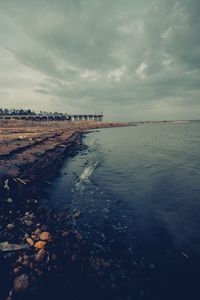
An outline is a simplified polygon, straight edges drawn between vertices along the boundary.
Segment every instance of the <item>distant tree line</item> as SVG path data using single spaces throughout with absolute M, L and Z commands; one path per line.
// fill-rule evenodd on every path
M 38 113 L 37 114 L 34 110 L 28 109 L 16 109 L 12 108 L 10 109 L 4 108 L 0 108 L 0 116 L 27 116 L 25 115 L 33 116 L 37 115 L 50 116 L 67 116 L 67 114 L 66 113 L 52 112 L 41 111 Z

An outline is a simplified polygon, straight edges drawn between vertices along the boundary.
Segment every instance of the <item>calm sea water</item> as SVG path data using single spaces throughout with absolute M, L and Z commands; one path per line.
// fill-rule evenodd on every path
M 67 202 L 72 212 L 78 210 L 82 211 L 82 216 L 75 226 L 84 236 L 88 243 L 91 254 L 103 257 L 111 263 L 112 267 L 102 280 L 102 296 L 96 297 L 96 299 L 148 299 L 177 299 L 200 299 L 200 137 L 200 123 L 194 122 L 186 124 L 141 125 L 136 127 L 103 129 L 86 135 L 84 141 L 88 148 L 75 157 L 66 160 L 60 174 L 51 187 L 53 205 L 62 206 Z

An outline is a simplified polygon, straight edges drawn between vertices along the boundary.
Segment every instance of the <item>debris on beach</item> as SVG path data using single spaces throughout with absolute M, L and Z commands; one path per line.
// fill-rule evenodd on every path
M 25 244 L 11 244 L 8 242 L 1 242 L 0 245 L 0 250 L 3 252 L 12 251 L 16 251 L 25 249 L 29 249 L 29 246 Z
M 8 186 L 9 180 L 7 178 L 4 183 L 4 189 L 8 191 L 10 190 L 9 184 Z
M 73 216 L 74 219 L 78 219 L 81 215 L 81 211 L 77 211 Z
M 189 257 L 189 255 L 184 252 L 181 252 L 181 253 L 184 257 L 188 259 Z
M 29 180 L 27 180 L 23 179 L 23 180 L 20 178 L 14 178 L 13 180 L 18 183 L 21 183 L 25 185 L 29 182 L 31 181 Z
M 13 201 L 13 199 L 9 197 L 7 200 L 8 203 L 12 203 Z

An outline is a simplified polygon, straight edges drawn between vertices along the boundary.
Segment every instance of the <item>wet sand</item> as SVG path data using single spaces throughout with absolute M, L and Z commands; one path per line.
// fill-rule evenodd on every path
M 74 224 L 81 216 L 80 210 L 72 215 L 68 212 L 68 205 L 61 211 L 53 211 L 48 204 L 49 196 L 45 188 L 56 175 L 64 159 L 68 156 L 73 155 L 82 148 L 82 134 L 91 129 L 122 126 L 127 126 L 127 123 L 68 122 L 43 123 L 0 120 L 0 196 L 1 200 L 0 213 L 0 262 L 3 267 L 0 272 L 0 299 L 55 299 L 58 292 L 62 291 L 68 299 L 81 299 L 78 295 L 82 278 L 86 273 L 91 280 L 91 299 L 96 293 L 104 270 L 109 268 L 110 264 L 100 257 L 93 257 L 89 256 L 85 246 L 84 237 L 75 229 Z

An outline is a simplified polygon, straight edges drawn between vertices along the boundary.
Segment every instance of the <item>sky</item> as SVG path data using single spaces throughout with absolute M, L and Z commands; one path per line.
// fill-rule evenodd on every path
M 199 119 L 200 109 L 200 0 L 194 0 L 33 0 L 0 0 L 0 107 L 9 108 L 28 108 L 36 110 L 65 112 L 70 114 L 103 112 L 106 120 L 122 121 L 189 119 Z

